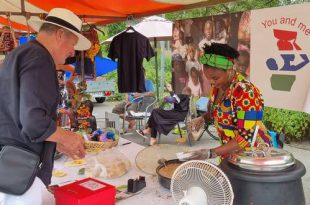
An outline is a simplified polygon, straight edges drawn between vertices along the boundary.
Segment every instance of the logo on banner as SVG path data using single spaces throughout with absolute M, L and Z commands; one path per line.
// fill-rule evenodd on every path
M 271 86 L 273 90 L 285 91 L 290 92 L 293 85 L 296 80 L 296 75 L 293 73 L 304 68 L 309 63 L 309 59 L 307 54 L 303 53 L 303 48 L 299 45 L 297 40 L 298 32 L 296 31 L 273 29 L 274 38 L 282 60 L 281 62 L 277 62 L 276 58 L 270 58 L 266 60 L 266 64 L 269 70 L 278 72 L 273 74 L 272 75 L 270 80 L 271 82 Z M 281 18 L 280 24 L 286 24 L 295 25 L 297 19 Z M 303 23 L 299 23 L 298 28 L 307 35 L 310 31 L 309 29 L 307 29 Z M 287 71 L 285 73 L 291 72 L 293 74 L 282 74 L 283 71 Z M 267 24 L 268 26 L 268 22 L 265 22 L 265 28 Z M 272 22 L 276 24 L 276 21 Z M 297 59 L 296 56 L 300 56 Z

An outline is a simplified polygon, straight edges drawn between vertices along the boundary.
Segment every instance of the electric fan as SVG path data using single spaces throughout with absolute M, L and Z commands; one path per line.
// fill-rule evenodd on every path
M 194 160 L 181 164 L 175 171 L 172 177 L 171 184 L 171 190 L 174 201 L 179 205 L 232 205 L 234 196 L 232 187 L 226 175 L 216 166 L 208 162 L 200 160 Z

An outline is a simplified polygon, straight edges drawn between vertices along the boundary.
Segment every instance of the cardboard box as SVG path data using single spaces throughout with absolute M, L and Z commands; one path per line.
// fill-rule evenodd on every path
M 55 188 L 54 196 L 55 196 L 56 205 L 101 205 L 99 204 L 106 205 L 115 205 L 116 188 L 113 186 L 100 181 L 96 180 L 92 178 L 88 178 L 69 184 Z

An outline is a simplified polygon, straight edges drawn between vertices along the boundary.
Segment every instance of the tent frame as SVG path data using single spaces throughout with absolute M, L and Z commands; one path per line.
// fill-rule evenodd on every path
M 169 13 L 184 10 L 192 9 L 202 7 L 209 7 L 214 5 L 228 3 L 228 2 L 237 1 L 235 0 L 210 0 L 206 1 L 182 6 L 177 8 L 173 8 L 157 11 L 145 13 L 137 14 L 127 14 L 127 15 L 123 17 L 113 16 L 90 15 L 77 15 L 81 18 L 92 18 L 101 19 L 99 18 L 113 20 L 113 22 L 104 22 L 106 23 L 100 22 L 96 22 L 96 24 L 101 25 L 109 24 L 127 20 L 129 16 L 131 16 L 135 18 L 140 18 L 148 16 L 157 15 L 165 13 Z M 13 15 L 29 17 L 34 16 L 44 16 L 48 13 L 39 13 L 27 12 L 25 9 L 25 0 L 21 0 L 21 10 L 20 12 L 0 11 L 0 15 L 9 15 L 7 14 Z

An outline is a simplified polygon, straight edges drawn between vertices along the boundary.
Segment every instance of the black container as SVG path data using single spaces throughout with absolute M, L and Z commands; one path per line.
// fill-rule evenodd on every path
M 220 167 L 225 173 L 228 177 L 232 185 L 234 193 L 234 205 L 305 205 L 305 198 L 302 184 L 301 177 L 305 175 L 306 171 L 305 167 L 300 161 L 296 160 L 295 164 L 287 169 L 279 171 L 267 172 L 263 172 L 247 170 L 241 168 L 228 162 L 227 160 L 223 160 Z
M 164 164 L 162 164 L 157 167 L 156 172 L 158 176 L 158 180 L 161 185 L 166 188 L 170 190 L 171 180 L 171 178 L 166 178 L 168 177 L 162 176 L 159 172 L 159 170 L 165 166 Z M 172 159 L 174 160 L 169 160 L 165 162 L 166 165 L 171 164 L 175 164 L 176 163 L 182 164 L 184 162 L 182 162 L 177 159 Z

